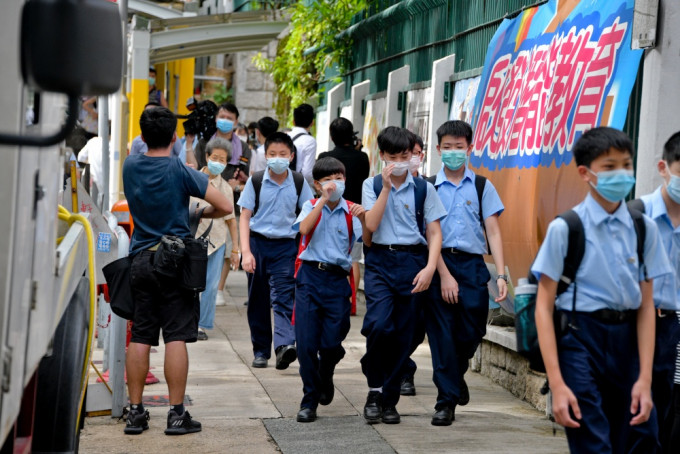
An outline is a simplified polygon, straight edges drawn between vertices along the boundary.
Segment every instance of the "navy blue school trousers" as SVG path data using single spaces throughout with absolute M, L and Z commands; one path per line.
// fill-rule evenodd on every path
M 295 297 L 295 329 L 300 376 L 303 382 L 303 396 L 301 407 L 317 409 L 322 380 L 332 377 L 336 364 L 345 356 L 345 351 L 341 344 L 350 330 L 351 288 L 348 281 L 348 275 L 321 270 L 303 261 L 297 275 Z
M 254 355 L 270 359 L 272 341 L 271 310 L 274 315 L 274 347 L 295 344 L 295 333 L 291 322 L 294 300 L 295 283 L 294 272 L 294 265 L 297 252 L 297 247 L 294 239 L 270 239 L 251 233 L 250 243 L 251 251 L 255 258 L 256 264 L 254 273 L 248 273 L 248 300 L 247 313 L 253 347 Z
M 672 429 L 671 405 L 673 401 L 674 373 L 675 373 L 676 357 L 678 353 L 677 345 L 680 340 L 680 325 L 675 311 L 665 311 L 656 317 L 656 332 L 655 351 L 652 381 L 652 395 L 657 414 L 659 425 L 659 436 L 663 451 L 670 453 L 679 447 L 672 447 L 669 439 Z
M 427 250 L 425 246 L 417 252 L 380 249 L 374 247 L 365 247 L 365 273 L 364 277 L 366 304 L 366 312 L 361 332 L 366 337 L 366 354 L 361 358 L 362 370 L 367 379 L 369 388 L 383 388 L 383 408 L 396 406 L 399 400 L 403 367 L 409 355 L 413 336 L 416 295 L 411 293 L 413 287 L 412 283 L 415 277 L 427 264 Z
M 415 321 L 413 336 L 409 352 L 409 356 L 406 361 L 402 371 L 402 379 L 413 378 L 417 370 L 417 365 L 411 357 L 414 353 L 420 344 L 424 343 L 425 335 L 425 331 L 424 308 L 428 294 L 428 291 L 417 294 L 416 297 L 415 313 L 414 317 Z
M 557 336 L 559 362 L 564 381 L 577 398 L 582 416 L 579 428 L 566 428 L 567 439 L 571 453 L 656 453 L 659 448 L 656 412 L 653 408 L 649 421 L 637 426 L 630 426 L 631 390 L 639 375 L 639 358 L 637 342 L 636 316 L 635 311 L 627 320 L 619 322 L 603 321 L 587 312 L 566 312 L 571 326 L 567 326 L 565 332 Z
M 433 380 L 438 390 L 437 402 L 435 408 L 438 410 L 444 407 L 456 407 L 460 394 L 460 382 L 468 368 L 469 362 L 486 332 L 486 324 L 489 306 L 489 294 L 487 285 L 490 276 L 482 255 L 454 252 L 449 249 L 442 249 L 442 257 L 449 271 L 457 282 L 459 289 L 457 303 L 451 304 L 444 301 L 441 294 L 441 281 L 439 273 L 435 273 L 428 295 L 429 297 L 425 305 L 425 324 L 431 351 L 433 366 Z

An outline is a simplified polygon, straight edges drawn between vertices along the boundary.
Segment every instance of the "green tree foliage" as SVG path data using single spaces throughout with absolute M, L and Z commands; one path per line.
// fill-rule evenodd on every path
M 290 8 L 290 34 L 279 42 L 276 57 L 271 61 L 260 53 L 254 59 L 254 63 L 259 69 L 271 74 L 276 86 L 276 111 L 279 118 L 290 118 L 291 108 L 305 102 L 313 102 L 318 90 L 319 83 L 328 68 L 337 67 L 340 73 L 344 72 L 351 43 L 348 37 L 338 39 L 337 34 L 348 28 L 354 15 L 364 9 L 372 0 L 310 0 L 298 2 Z M 311 48 L 315 52 L 304 53 Z

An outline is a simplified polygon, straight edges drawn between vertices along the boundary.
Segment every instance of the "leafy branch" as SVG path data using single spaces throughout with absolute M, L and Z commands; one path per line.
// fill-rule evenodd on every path
M 312 100 L 317 95 L 319 83 L 328 68 L 337 67 L 340 73 L 344 72 L 348 59 L 351 42 L 349 37 L 337 38 L 338 34 L 348 28 L 354 15 L 364 9 L 371 0 L 314 0 L 310 1 L 300 1 L 290 8 L 290 33 L 279 42 L 276 57 L 271 61 L 260 53 L 254 57 L 253 62 L 259 69 L 272 75 L 276 88 L 276 111 L 279 118 L 290 118 L 291 107 Z

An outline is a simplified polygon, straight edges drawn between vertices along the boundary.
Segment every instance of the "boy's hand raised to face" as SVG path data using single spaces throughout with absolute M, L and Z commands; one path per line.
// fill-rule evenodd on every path
M 395 166 L 394 164 L 391 164 L 383 168 L 382 173 L 383 186 L 383 190 L 387 189 L 388 191 L 391 190 L 392 182 L 391 183 L 391 178 L 392 172 Z M 377 197 L 380 194 L 376 194 Z
M 335 182 L 331 181 L 326 183 L 322 186 L 321 195 L 321 199 L 326 203 L 329 199 L 331 194 L 336 191 L 336 187 Z
M 358 218 L 360 219 L 364 218 L 366 211 L 362 205 L 358 204 L 353 204 L 350 208 L 350 212 L 353 216 Z

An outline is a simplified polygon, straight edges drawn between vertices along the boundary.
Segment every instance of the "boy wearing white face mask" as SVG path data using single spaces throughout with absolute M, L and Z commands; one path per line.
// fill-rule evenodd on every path
M 302 235 L 296 280 L 295 303 L 295 327 L 298 358 L 304 393 L 297 419 L 298 423 L 315 421 L 317 405 L 329 405 L 334 395 L 333 375 L 336 364 L 344 357 L 345 351 L 341 344 L 350 329 L 350 306 L 351 289 L 347 279 L 351 266 L 351 251 L 354 244 L 361 236 L 365 212 L 362 206 L 345 200 L 342 196 L 345 188 L 345 167 L 339 160 L 331 157 L 318 160 L 312 170 L 315 188 L 322 195 L 318 200 L 306 201 L 293 227 Z
M 265 143 L 265 156 L 267 160 L 267 170 L 255 173 L 247 182 L 238 203 L 241 208 L 240 233 L 243 269 L 248 273 L 248 305 L 247 312 L 254 354 L 253 367 L 265 368 L 270 357 L 273 339 L 276 356 L 276 369 L 286 369 L 297 357 L 295 346 L 295 332 L 291 324 L 295 283 L 294 276 L 294 266 L 297 249 L 295 239 L 296 233 L 293 229 L 298 208 L 314 196 L 301 174 L 288 169 L 293 156 L 293 142 L 286 133 L 276 132 L 268 137 Z M 272 337 L 271 316 L 272 309 L 274 314 L 274 334 Z
M 654 345 L 655 316 L 652 281 L 672 272 L 655 223 L 645 216 L 630 212 L 623 201 L 635 183 L 633 175 L 633 144 L 624 132 L 608 127 L 598 127 L 585 132 L 575 144 L 572 151 L 579 175 L 591 189 L 583 202 L 572 209 L 581 221 L 585 242 L 584 254 L 574 278 L 563 293 L 556 297 L 557 288 L 563 274 L 566 252 L 573 247 L 569 240 L 571 229 L 561 216 L 551 222 L 531 270 L 538 281 L 535 315 L 538 338 L 552 393 L 553 410 L 556 421 L 565 427 L 570 450 L 577 453 L 626 452 L 658 452 L 657 422 L 650 391 Z M 638 252 L 638 239 L 644 239 L 642 251 Z
M 664 147 L 662 158 L 658 163 L 658 170 L 664 182 L 654 193 L 642 197 L 642 210 L 653 219 L 658 227 L 661 241 L 675 272 L 656 279 L 654 283 L 654 302 L 657 310 L 655 351 L 653 368 L 652 395 L 659 422 L 659 430 L 662 452 L 673 452 L 674 447 L 680 446 L 680 369 L 676 369 L 677 349 L 680 338 L 680 326 L 676 311 L 680 311 L 680 131 L 669 138 Z
M 431 424 L 438 426 L 449 426 L 455 419 L 455 409 L 457 405 L 466 405 L 470 397 L 464 377 L 471 359 L 486 332 L 486 323 L 489 306 L 489 295 L 487 283 L 490 278 L 483 256 L 490 249 L 497 271 L 505 270 L 502 241 L 498 219 L 504 207 L 492 183 L 471 171 L 466 165 L 472 149 L 472 127 L 463 121 L 448 121 L 437 129 L 438 140 L 437 151 L 441 155 L 443 166 L 433 179 L 435 188 L 448 214 L 441 221 L 443 238 L 441 255 L 425 307 L 426 328 L 432 354 L 434 381 L 439 391 Z M 499 292 L 496 302 L 504 300 L 507 293 L 507 276 L 499 275 L 496 280 Z M 488 237 L 488 247 L 485 238 L 485 231 Z
M 409 355 L 415 323 L 414 316 L 417 302 L 416 295 L 429 287 L 441 249 L 441 231 L 439 221 L 446 213 L 433 186 L 425 180 L 413 177 L 408 171 L 412 152 L 409 132 L 399 127 L 386 127 L 377 137 L 381 157 L 385 162 L 382 174 L 365 180 L 363 184 L 362 202 L 367 211 L 365 242 L 367 246 L 368 231 L 372 234 L 370 247 L 365 248 L 365 277 L 366 312 L 361 333 L 366 337 L 366 353 L 361 360 L 363 372 L 367 379 L 369 391 L 364 409 L 364 418 L 369 423 L 397 424 L 401 420 L 396 408 L 399 399 L 403 368 Z

